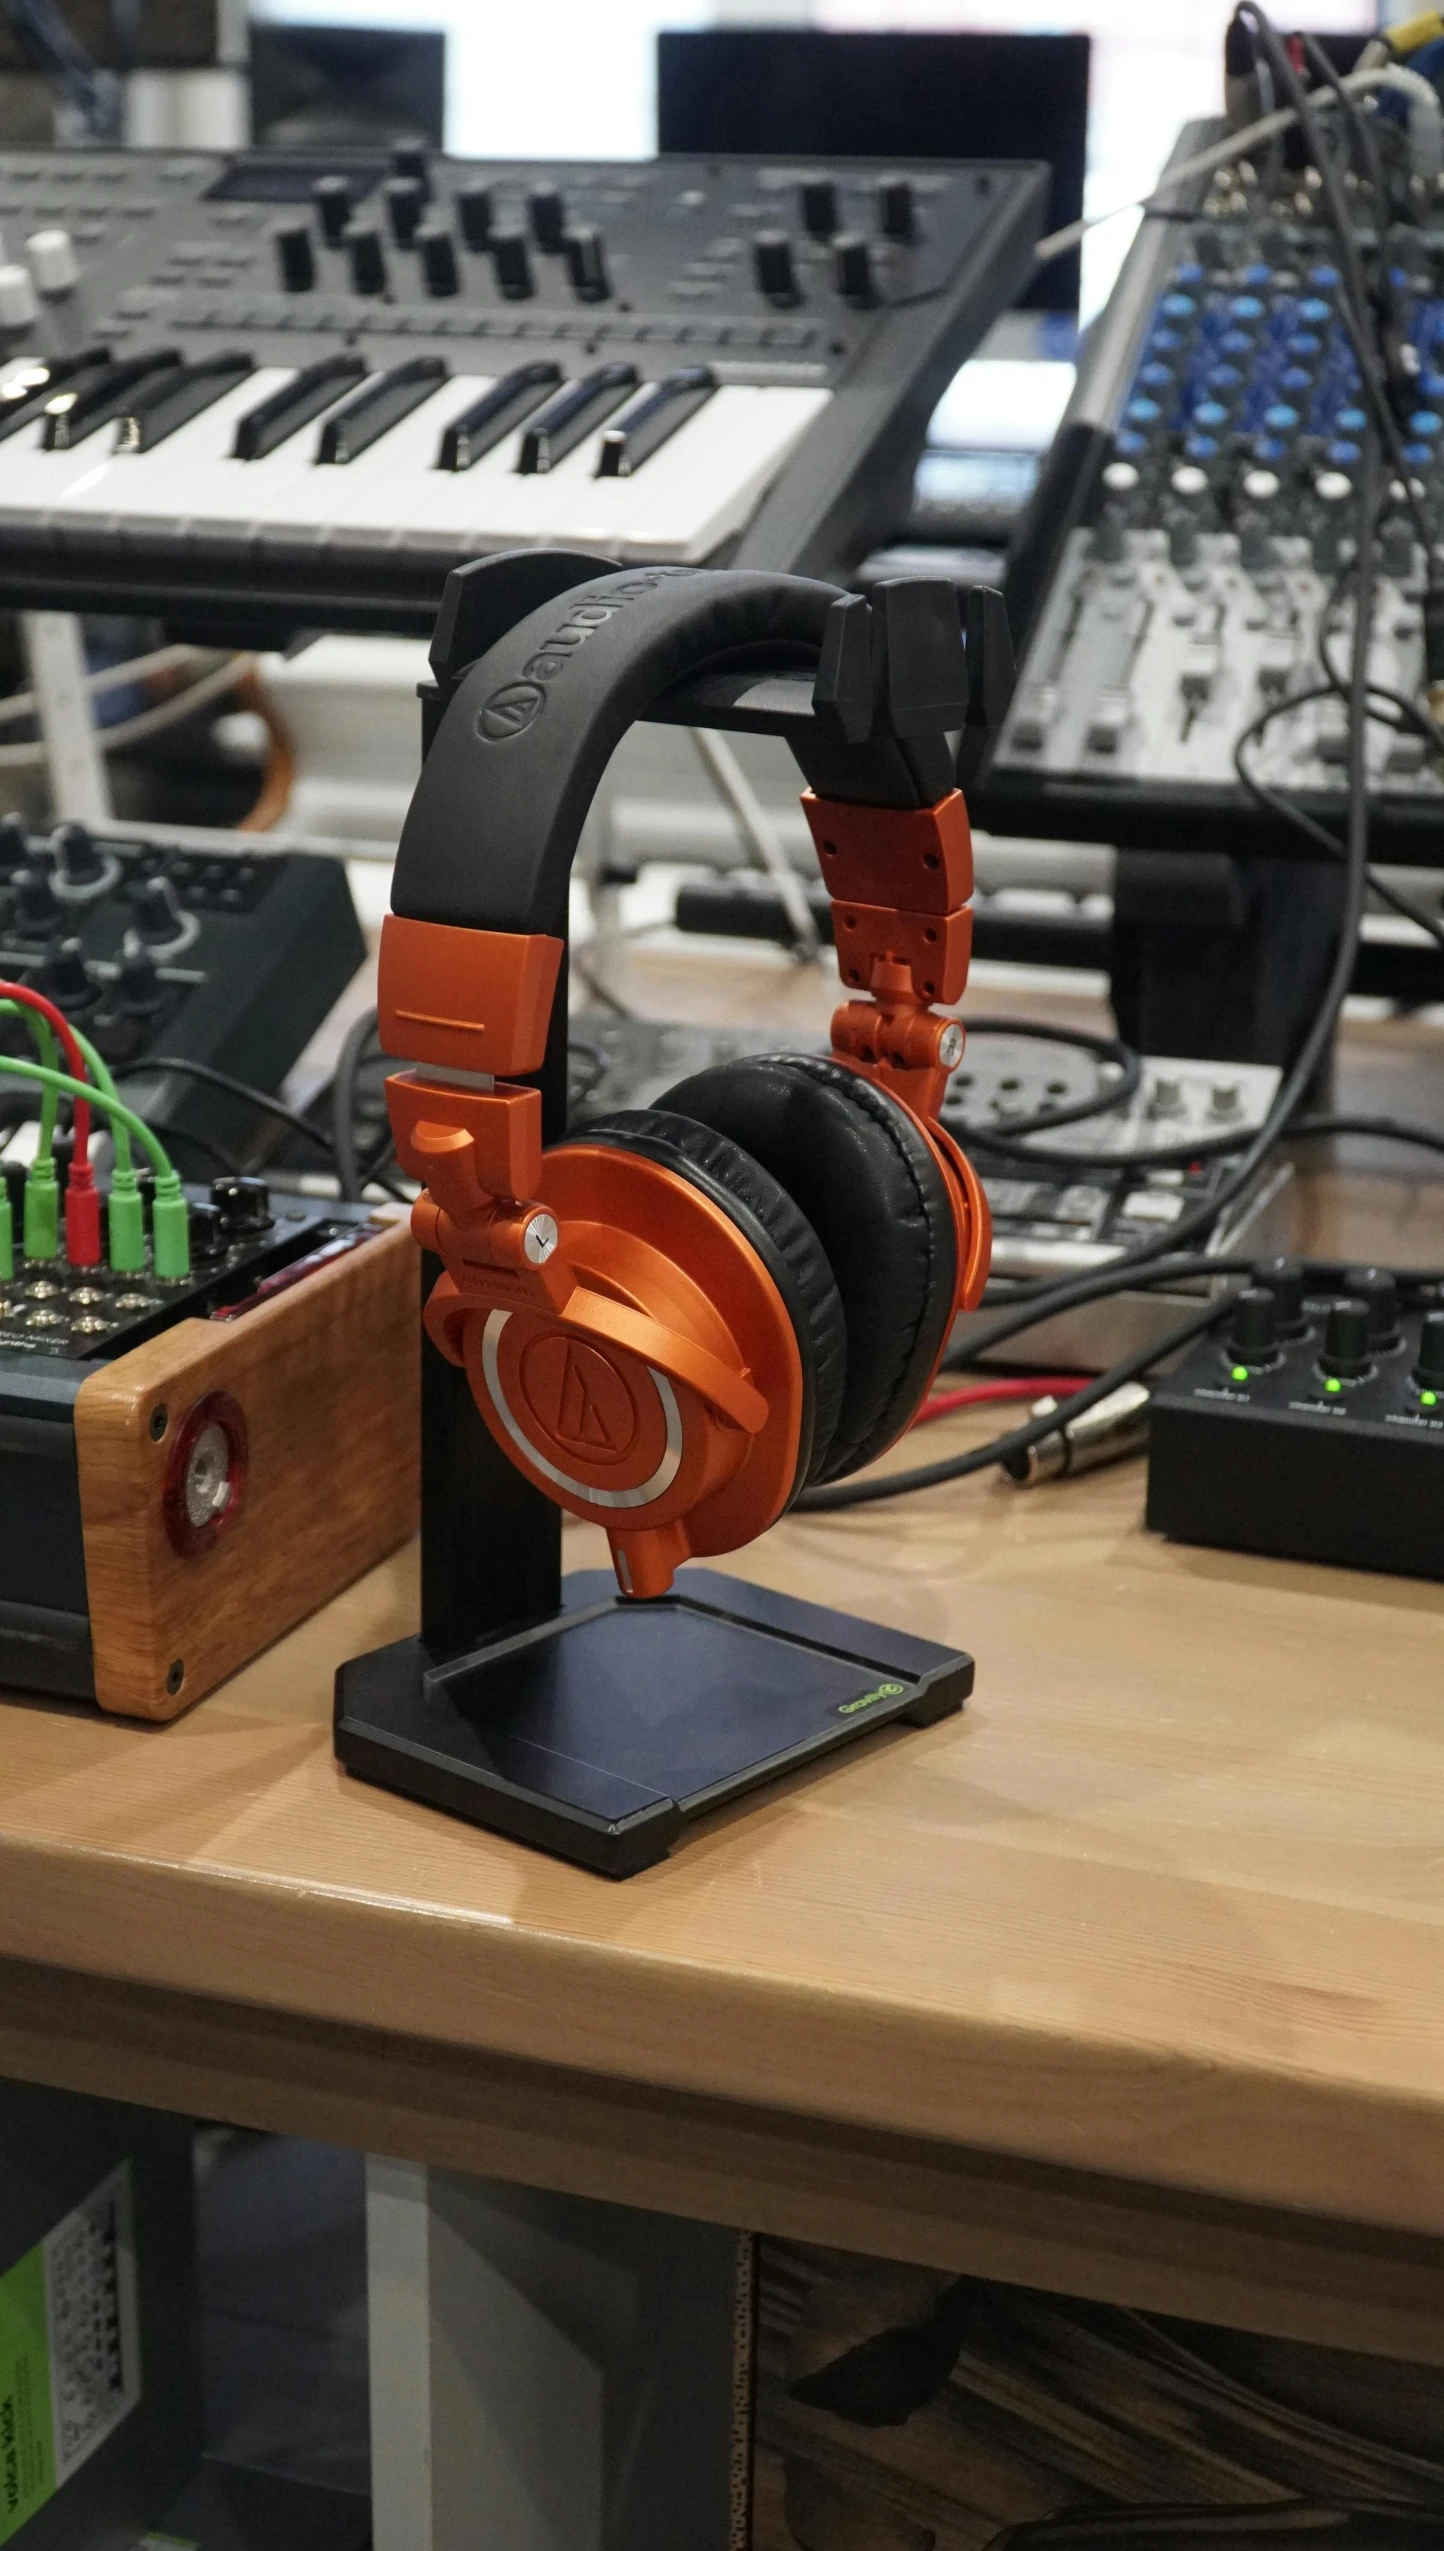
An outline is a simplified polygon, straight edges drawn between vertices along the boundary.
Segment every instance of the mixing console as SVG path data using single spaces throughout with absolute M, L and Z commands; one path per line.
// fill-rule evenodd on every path
M 1024 166 L 920 164 L 901 176 L 866 164 L 659 161 L 564 167 L 449 161 L 403 144 L 391 155 L 65 153 L 0 157 L 0 600 L 269 608 L 311 624 L 429 630 L 449 568 L 486 549 L 557 540 L 619 559 L 718 559 L 828 573 L 901 521 L 930 412 L 947 381 L 1024 277 L 1047 172 Z
M 1255 822 L 1232 766 L 1236 738 L 1264 710 L 1284 704 L 1249 756 L 1259 778 L 1337 812 L 1347 740 L 1343 699 L 1290 700 L 1321 685 L 1320 630 L 1327 620 L 1337 662 L 1347 663 L 1351 607 L 1338 585 L 1358 528 L 1358 477 L 1366 422 L 1357 367 L 1340 319 L 1340 258 L 1317 185 L 1283 171 L 1223 171 L 1186 215 L 1146 221 L 1092 346 L 1009 580 L 1010 613 L 1032 627 L 1017 688 L 978 812 L 998 829 L 1047 831 L 1147 846 L 1168 842 L 1235 849 Z M 1432 519 L 1444 503 L 1444 206 L 1437 184 L 1411 178 L 1403 130 L 1378 121 L 1395 191 L 1382 208 L 1364 186 L 1349 189 L 1361 248 L 1386 260 L 1397 334 L 1406 459 Z M 1424 559 L 1397 485 L 1381 520 L 1370 674 L 1377 683 L 1422 701 Z M 1368 764 L 1382 807 L 1375 848 L 1418 858 L 1435 853 L 1444 779 L 1419 735 L 1370 723 Z M 1179 157 L 1216 136 L 1195 126 L 1180 141 Z

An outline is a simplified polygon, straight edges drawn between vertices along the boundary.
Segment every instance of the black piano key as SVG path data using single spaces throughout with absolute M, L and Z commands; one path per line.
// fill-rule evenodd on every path
M 163 374 L 150 383 L 142 385 L 123 418 L 116 448 L 118 452 L 148 453 L 239 385 L 255 368 L 251 354 L 235 350 L 200 362 L 179 366 L 173 375 Z
M 113 362 L 96 375 L 45 400 L 44 449 L 66 450 L 74 448 L 96 430 L 128 412 L 142 383 L 161 372 L 180 368 L 182 358 L 176 348 L 163 348 L 144 355 Z
M 368 367 L 364 359 L 354 353 L 326 357 L 304 368 L 291 380 L 244 414 L 238 421 L 232 456 L 247 463 L 267 456 L 366 377 Z
M 92 346 L 75 353 L 41 358 L 28 363 L 0 389 L 0 440 L 5 440 L 41 416 L 49 399 L 64 387 L 77 388 L 85 386 L 90 375 L 97 377 L 112 360 L 111 350 L 104 346 Z
M 439 357 L 418 357 L 377 376 L 361 389 L 324 424 L 316 456 L 319 463 L 343 465 L 354 461 L 391 428 L 409 415 L 449 377 L 447 364 Z
M 603 433 L 597 472 L 598 477 L 623 477 L 632 475 L 686 423 L 711 398 L 717 385 L 709 366 L 683 368 L 649 389 Z
M 563 375 L 555 362 L 534 361 L 507 373 L 444 430 L 436 467 L 457 473 L 471 468 L 541 403 L 547 392 L 558 387 Z
M 633 364 L 611 363 L 567 386 L 525 430 L 518 467 L 522 474 L 543 473 L 553 468 L 637 386 L 638 374 Z

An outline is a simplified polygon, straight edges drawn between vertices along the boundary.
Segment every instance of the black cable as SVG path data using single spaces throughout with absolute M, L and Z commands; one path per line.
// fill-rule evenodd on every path
M 1008 1122 L 1006 1142 L 1011 1145 L 1023 1135 L 1048 1130 L 1114 1112 L 1128 1105 L 1142 1085 L 1143 1058 L 1122 1040 L 1088 1030 L 1001 1016 L 979 1016 L 962 1020 L 969 1042 L 977 1036 L 1013 1037 L 1063 1045 L 1116 1065 L 1120 1076 L 1117 1083 L 1090 1097 Z M 984 1128 L 968 1125 L 965 1130 L 975 1139 L 991 1139 Z
M 118 1079 L 135 1079 L 155 1075 L 180 1075 L 216 1087 L 285 1123 L 311 1141 L 335 1167 L 338 1149 L 332 1138 L 284 1102 L 238 1078 L 194 1059 L 165 1055 L 153 1055 L 124 1067 L 114 1075 Z M 397 1201 L 409 1203 L 413 1200 L 399 1188 L 383 1179 L 379 1181 Z M 177 1139 L 192 1139 L 177 1128 Z
M 1270 705 L 1240 735 L 1233 750 L 1234 771 L 1244 789 L 1263 810 L 1296 829 L 1336 863 L 1345 856 L 1344 847 L 1326 826 L 1249 770 L 1245 757 L 1248 746 L 1260 738 L 1270 723 L 1292 709 L 1334 695 L 1333 686 L 1317 685 Z M 1371 864 L 1367 872 L 1369 889 L 1398 915 L 1409 920 L 1444 949 L 1444 923 L 1383 877 Z M 1372 684 L 1367 687 L 1371 698 L 1383 696 L 1406 707 L 1401 694 L 1382 693 Z
M 1390 1117 L 1356 1113 L 1332 1113 L 1322 1116 L 1298 1120 L 1289 1130 L 1288 1140 L 1339 1135 L 1354 1135 L 1387 1140 L 1423 1148 L 1444 1154 L 1444 1132 Z
M 1148 1291 L 1197 1280 L 1249 1273 L 1257 1258 L 1201 1252 L 1171 1254 L 1144 1267 L 1122 1258 L 1049 1286 L 1044 1293 L 1019 1291 L 1018 1295 L 979 1329 L 971 1329 L 960 1346 L 945 1353 L 940 1369 L 951 1372 L 981 1364 L 997 1347 L 1052 1318 L 1122 1292 Z
M 795 1501 L 792 1513 L 834 1512 L 889 1499 L 955 1481 L 991 1468 L 1009 1455 L 1022 1452 L 1058 1432 L 1128 1382 L 1135 1379 L 1220 1320 L 1229 1308 L 1229 1299 L 1211 1301 L 1174 1328 L 1124 1358 L 1090 1384 L 1072 1394 L 1054 1410 L 969 1451 L 913 1470 L 808 1490 Z
M 229 1175 L 242 1174 L 242 1164 L 210 1136 L 148 1114 L 146 1120 L 152 1131 L 171 1145 L 188 1145 L 204 1154 L 222 1173 Z
M 363 1183 L 358 1165 L 355 1114 L 357 1076 L 364 1053 L 377 1033 L 378 1013 L 374 1007 L 360 1014 L 351 1024 L 341 1046 L 332 1083 L 331 1108 L 334 1153 L 341 1198 L 355 1203 L 362 1199 Z
M 1361 385 L 1392 468 L 1402 484 L 1427 563 L 1433 559 L 1433 532 L 1405 458 L 1401 431 L 1366 333 L 1370 312 L 1353 223 L 1305 85 L 1300 78 L 1271 19 L 1256 0 L 1241 0 L 1240 14 L 1253 26 L 1267 59 L 1272 80 L 1281 100 L 1291 106 L 1321 181 L 1322 193 L 1351 289 L 1340 298 L 1340 314 L 1359 372 Z

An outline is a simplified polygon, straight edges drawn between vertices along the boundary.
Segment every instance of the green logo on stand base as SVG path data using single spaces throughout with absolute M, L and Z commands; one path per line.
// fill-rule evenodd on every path
M 885 1700 L 905 1696 L 908 1687 L 903 1683 L 886 1680 L 865 1693 L 838 1705 L 837 1715 L 848 1716 L 859 1714 Z

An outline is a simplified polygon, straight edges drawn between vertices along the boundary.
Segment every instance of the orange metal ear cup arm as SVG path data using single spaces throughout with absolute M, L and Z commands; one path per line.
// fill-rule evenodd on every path
M 831 901 L 839 969 L 844 983 L 860 995 L 841 1006 L 832 1019 L 833 1056 L 889 1091 L 908 1111 L 938 1156 L 953 1204 L 957 1250 L 956 1310 L 971 1309 L 981 1299 L 991 1253 L 991 1220 L 983 1187 L 969 1161 L 938 1118 L 950 1073 L 962 1057 L 966 1037 L 959 1021 L 937 1015 L 932 1004 L 957 1004 L 966 989 L 972 948 L 973 853 L 970 822 L 961 792 L 955 789 L 929 809 L 898 809 L 823 800 L 809 789 L 801 798 Z

